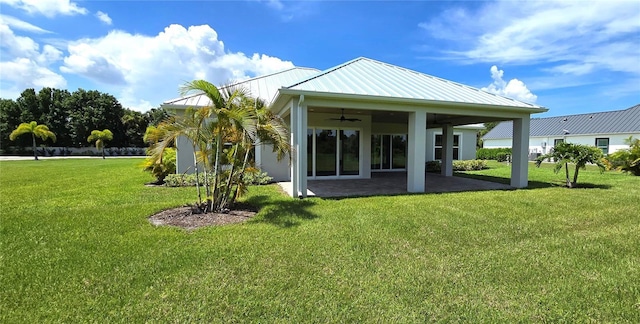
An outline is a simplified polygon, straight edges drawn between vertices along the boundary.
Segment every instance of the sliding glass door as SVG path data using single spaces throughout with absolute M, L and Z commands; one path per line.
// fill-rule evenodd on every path
M 407 134 L 401 134 L 393 135 L 389 134 L 378 134 L 371 137 L 371 171 L 392 170 L 402 170 L 406 169 Z
M 312 177 L 355 175 L 360 175 L 360 131 L 351 129 L 331 129 L 309 128 L 307 136 L 307 176 Z

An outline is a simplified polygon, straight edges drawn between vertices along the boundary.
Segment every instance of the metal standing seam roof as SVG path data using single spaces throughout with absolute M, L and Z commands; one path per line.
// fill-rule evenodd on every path
M 640 133 L 640 104 L 634 106 L 624 110 L 562 116 L 543 118 L 531 118 L 530 137 L 557 136 L 563 136 L 567 131 L 569 135 L 604 134 L 627 133 Z M 512 121 L 503 121 L 485 135 L 482 139 L 503 139 L 512 137 Z
M 347 94 L 399 98 L 405 98 L 449 102 L 527 108 L 538 108 L 542 111 L 547 111 L 543 107 L 500 96 L 475 88 L 397 66 L 373 60 L 368 58 L 361 57 L 324 71 L 285 88 L 309 92 L 317 92 Z
M 251 96 L 260 98 L 269 106 L 276 96 L 278 89 L 286 85 L 293 84 L 312 75 L 317 74 L 320 70 L 309 68 L 295 67 L 290 69 L 266 75 L 260 76 L 246 80 L 234 83 L 228 86 L 241 86 L 246 88 Z M 203 107 L 211 104 L 211 100 L 204 94 L 195 94 L 166 101 L 162 105 L 174 106 L 197 107 Z M 219 88 L 224 89 L 224 86 Z

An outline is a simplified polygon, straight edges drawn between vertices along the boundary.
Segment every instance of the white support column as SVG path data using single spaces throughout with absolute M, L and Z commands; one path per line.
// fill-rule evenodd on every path
M 442 149 L 441 170 L 441 174 L 445 176 L 453 176 L 453 147 L 454 141 L 453 126 L 449 124 L 443 126 L 442 131 Z
M 308 163 L 307 158 L 307 146 L 308 112 L 307 106 L 304 102 L 304 96 L 301 96 L 300 100 L 298 118 L 299 119 L 298 126 L 299 139 L 298 144 L 298 150 L 297 154 L 299 163 L 298 164 L 298 170 L 299 174 L 298 178 L 299 194 L 302 198 L 307 198 L 307 167 Z
M 526 117 L 514 119 L 513 122 L 512 157 L 511 177 L 510 186 L 517 188 L 526 188 L 528 185 L 528 155 L 529 145 L 530 123 L 530 117 L 528 114 Z
M 293 102 L 291 106 L 290 117 L 290 121 L 291 143 L 292 148 L 291 175 L 292 188 L 291 197 L 297 197 L 297 193 L 299 188 L 299 167 L 298 163 L 299 159 L 298 157 L 299 147 L 299 129 L 298 125 L 299 121 L 299 117 L 298 100 L 293 98 Z
M 408 130 L 408 138 L 407 189 L 408 192 L 425 192 L 425 177 L 426 135 L 426 126 L 427 120 L 425 111 L 418 111 L 409 113 Z

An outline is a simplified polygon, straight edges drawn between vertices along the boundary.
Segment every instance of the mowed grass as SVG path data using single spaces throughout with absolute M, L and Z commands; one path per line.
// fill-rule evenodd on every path
M 640 178 L 616 173 L 600 174 L 592 168 L 580 175 L 581 189 L 560 188 L 563 176 L 554 174 L 549 165 L 530 169 L 533 189 L 357 198 L 334 200 L 312 199 L 296 200 L 285 197 L 276 186 L 253 187 L 246 200 L 263 208 L 257 217 L 247 223 L 189 231 L 150 225 L 146 218 L 157 211 L 195 201 L 193 188 L 151 188 L 143 185 L 152 179 L 137 167 L 141 160 L 131 159 L 56 160 L 0 162 L 0 322 L 297 322 L 584 322 L 639 323 L 640 315 Z M 495 163 L 490 170 L 471 172 L 465 176 L 508 178 L 509 167 Z

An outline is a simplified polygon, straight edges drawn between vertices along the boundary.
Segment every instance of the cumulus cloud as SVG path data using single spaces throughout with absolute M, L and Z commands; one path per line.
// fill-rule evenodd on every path
M 69 0 L 0 0 L 0 2 L 25 11 L 30 14 L 40 14 L 50 18 L 59 15 L 75 15 L 79 14 L 84 15 L 88 13 L 88 10 L 77 5 L 76 3 Z
M 32 39 L 28 37 L 15 35 L 13 31 L 4 19 L 0 23 L 1 54 L 0 69 L 2 72 L 2 84 L 0 88 L 0 97 L 7 98 L 15 98 L 23 89 L 28 88 L 54 87 L 61 88 L 66 87 L 66 80 L 59 74 L 53 71 L 51 67 L 52 64 L 62 59 L 63 53 L 55 47 L 47 44 L 42 47 Z
M 482 90 L 499 95 L 507 97 L 529 103 L 535 103 L 538 97 L 532 93 L 522 81 L 514 78 L 507 82 L 503 79 L 504 71 L 498 69 L 498 67 L 493 65 L 490 70 L 493 81 L 489 86 L 481 88 Z
M 97 11 L 95 15 L 97 18 L 105 24 L 108 25 L 112 25 L 112 20 L 107 13 L 101 12 L 103 11 Z
M 578 75 L 604 70 L 630 73 L 640 76 L 640 65 L 637 58 L 640 57 L 640 46 L 637 46 L 637 36 L 640 32 L 640 12 L 637 1 L 590 1 L 587 5 L 579 1 L 549 1 L 532 2 L 510 1 L 487 2 L 472 8 L 458 7 L 445 11 L 440 15 L 418 25 L 434 38 L 448 41 L 443 52 L 449 57 L 466 62 L 499 62 L 515 64 L 531 64 L 544 63 L 557 67 L 554 72 Z
M 3 73 L 3 81 L 12 81 L 17 89 L 23 89 L 32 87 L 37 89 L 44 87 L 66 88 L 66 81 L 62 76 L 39 64 L 35 61 L 27 58 L 18 58 L 11 61 L 5 62 L 0 62 L 0 69 Z
M 76 74 L 103 84 L 127 106 L 143 111 L 159 105 L 164 101 L 178 96 L 178 87 L 185 82 L 197 79 L 204 79 L 216 84 L 222 84 L 235 80 L 240 80 L 255 76 L 274 72 L 293 67 L 291 62 L 263 54 L 253 54 L 249 56 L 243 53 L 226 51 L 224 43 L 219 39 L 216 31 L 207 25 L 184 27 L 180 25 L 170 25 L 155 36 L 133 34 L 122 31 L 111 31 L 105 37 L 80 39 L 69 43 L 68 52 L 60 69 L 63 73 Z

